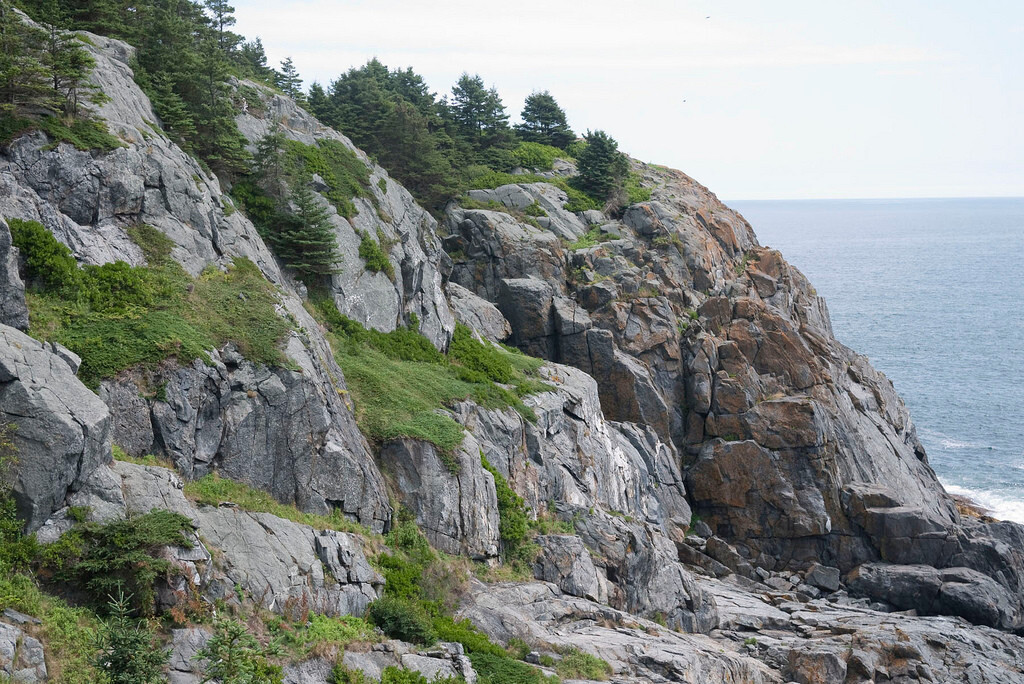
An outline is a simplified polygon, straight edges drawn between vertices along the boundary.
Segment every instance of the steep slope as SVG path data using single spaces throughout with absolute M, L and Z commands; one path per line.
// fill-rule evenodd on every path
M 509 211 L 450 208 L 442 226 L 342 135 L 320 125 L 290 100 L 253 83 L 237 83 L 237 124 L 253 145 L 277 125 L 287 138 L 309 146 L 331 140 L 351 152 L 368 173 L 349 220 L 322 197 L 345 262 L 326 290 L 340 313 L 384 333 L 411 324 L 439 349 L 448 348 L 457 321 L 548 360 L 520 412 L 466 399 L 445 408 L 466 433 L 452 455 L 416 438 L 391 439 L 374 447 L 359 433 L 348 387 L 324 328 L 304 307 L 305 288 L 282 269 L 256 229 L 202 167 L 161 134 L 148 101 L 131 80 L 130 46 L 90 34 L 95 83 L 111 98 L 96 110 L 125 146 L 108 153 L 84 152 L 30 133 L 0 152 L 0 218 L 38 220 L 83 263 L 146 262 L 129 229 L 147 223 L 173 242 L 171 257 L 194 275 L 249 258 L 273 287 L 290 332 L 282 344 L 287 362 L 268 368 L 228 344 L 200 359 L 136 366 L 104 380 L 94 396 L 74 377 L 80 358 L 4 327 L 0 348 L 0 410 L 19 427 L 16 496 L 31 531 L 52 542 L 84 516 L 99 522 L 161 509 L 183 513 L 197 529 L 194 545 L 164 550 L 182 567 L 185 584 L 162 585 L 162 602 L 172 607 L 190 587 L 207 600 L 282 613 L 361 614 L 381 592 L 383 578 L 367 562 L 393 521 L 392 500 L 410 512 L 434 548 L 495 566 L 503 540 L 498 493 L 501 479 L 524 500 L 522 511 L 541 519 L 532 582 L 472 583 L 457 611 L 503 644 L 517 637 L 547 655 L 578 649 L 610 660 L 617 681 L 861 681 L 913 679 L 1019 681 L 1024 667 L 1020 637 L 948 618 L 919 618 L 887 612 L 895 608 L 960 615 L 978 624 L 1021 629 L 1021 527 L 962 520 L 931 472 L 902 402 L 886 379 L 832 337 L 825 304 L 777 252 L 760 248 L 749 226 L 688 176 L 659 167 L 636 165 L 653 197 L 615 217 L 599 212 L 568 213 L 562 191 L 543 182 L 471 192 L 473 199 L 498 202 Z M 212 473 L 248 484 L 317 517 L 310 526 L 218 499 L 210 506 L 188 500 L 181 489 Z M 388 641 L 369 652 L 339 654 L 345 663 L 379 674 L 380 663 L 418 664 L 471 678 L 458 643 L 436 652 Z M 24 292 L 2 221 L 3 323 L 24 328 Z M 333 663 L 312 657 L 290 669 L 290 681 L 325 682 Z M 204 631 L 175 634 L 175 681 L 195 681 L 185 643 Z M 365 268 L 359 244 L 368 239 L 387 251 L 395 276 Z M 153 453 L 176 470 L 110 461 L 112 443 L 137 457 Z M 536 202 L 547 214 L 530 224 L 515 211 Z

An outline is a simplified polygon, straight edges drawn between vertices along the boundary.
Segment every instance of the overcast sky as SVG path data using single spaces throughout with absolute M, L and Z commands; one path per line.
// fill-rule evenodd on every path
M 549 89 L 566 111 L 575 130 L 603 128 L 633 157 L 682 169 L 725 199 L 989 196 L 1024 196 L 1024 0 L 886 0 L 882 1 L 698 0 L 569 1 L 409 0 L 235 0 L 238 33 L 262 38 L 272 65 L 291 55 L 304 80 L 327 84 L 340 73 L 375 56 L 390 67 L 412 66 L 438 94 L 445 94 L 463 71 L 480 74 L 488 85 L 496 85 L 514 121 L 530 91 Z

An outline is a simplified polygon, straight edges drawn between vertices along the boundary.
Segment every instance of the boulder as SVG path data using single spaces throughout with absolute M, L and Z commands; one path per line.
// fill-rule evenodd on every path
M 0 621 L 0 677 L 7 681 L 29 684 L 41 683 L 49 680 L 42 643 L 33 637 L 25 634 L 20 628 Z
M 450 281 L 447 286 L 447 290 L 453 311 L 457 321 L 476 331 L 485 338 L 494 342 L 499 342 L 508 338 L 511 332 L 511 328 L 508 322 L 496 306 L 456 283 Z
M 584 598 L 601 603 L 608 602 L 608 583 L 606 578 L 595 566 L 585 546 L 579 537 L 570 535 L 540 535 L 535 540 L 540 547 L 540 553 L 534 563 L 534 576 L 538 579 L 554 583 L 566 594 Z
M 0 326 L 0 417 L 11 426 L 9 434 L 15 459 L 14 494 L 20 516 L 25 520 L 28 529 L 34 531 L 55 511 L 65 505 L 66 498 L 83 484 L 97 467 L 110 459 L 110 415 L 104 403 L 77 379 L 65 359 L 55 353 L 47 346 L 8 326 Z

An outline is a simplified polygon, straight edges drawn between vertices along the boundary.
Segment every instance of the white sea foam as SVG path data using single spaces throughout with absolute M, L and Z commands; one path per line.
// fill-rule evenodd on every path
M 1009 497 L 999 494 L 971 489 L 943 482 L 945 489 L 951 494 L 963 496 L 975 502 L 981 507 L 986 509 L 992 517 L 1002 520 L 1011 521 L 1024 524 L 1024 490 L 1020 491 L 1020 497 Z

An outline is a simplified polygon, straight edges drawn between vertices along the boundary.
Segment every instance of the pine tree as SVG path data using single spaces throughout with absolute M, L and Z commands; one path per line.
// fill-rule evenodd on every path
M 46 32 L 24 23 L 7 0 L 0 0 L 0 113 L 12 115 L 19 111 L 46 110 L 50 102 L 49 74 L 39 48 L 46 43 Z
M 526 98 L 521 115 L 523 121 L 515 127 L 518 134 L 525 141 L 541 143 L 564 149 L 575 139 L 575 135 L 568 125 L 565 113 L 548 91 L 533 93 Z
M 94 60 L 83 48 L 76 36 L 66 30 L 69 25 L 69 20 L 66 10 L 54 0 L 47 0 L 40 9 L 40 18 L 46 27 L 47 39 L 43 47 L 43 62 L 49 73 L 53 92 L 54 107 L 68 115 L 77 116 L 80 102 L 80 92 L 83 88 L 90 71 L 95 64 Z
M 230 5 L 227 0 L 205 0 L 204 4 L 211 12 L 213 19 L 213 25 L 218 33 L 218 44 L 222 51 L 228 51 L 233 47 L 230 32 L 226 32 L 224 28 L 232 26 L 237 22 L 233 15 L 235 8 Z
M 280 667 L 269 663 L 267 657 L 272 654 L 258 642 L 242 623 L 223 617 L 215 622 L 213 635 L 207 643 L 194 657 L 198 660 L 204 660 L 208 663 L 202 682 L 219 682 L 219 684 L 279 684 L 282 680 L 282 671 Z
M 609 200 L 622 186 L 628 171 L 628 162 L 624 154 L 618 151 L 617 142 L 603 131 L 599 130 L 592 132 L 588 130 L 585 136 L 587 145 L 578 157 L 578 176 L 576 181 L 580 189 L 603 201 Z
M 163 666 L 169 658 L 169 652 L 155 645 L 154 633 L 146 626 L 132 619 L 129 599 L 121 591 L 116 599 L 112 597 L 109 604 L 110 616 L 103 626 L 99 641 L 99 651 L 94 658 L 94 666 L 106 675 L 106 681 L 112 684 L 151 684 L 164 681 Z
M 489 106 L 488 99 L 489 94 L 480 75 L 470 76 L 464 72 L 452 90 L 452 102 L 450 106 L 452 116 L 461 134 L 470 139 L 476 140 L 479 136 L 484 127 L 484 119 Z
M 286 138 L 279 122 L 275 122 L 274 127 L 258 141 L 253 161 L 253 173 L 259 181 L 261 186 L 268 194 L 277 199 L 281 198 L 284 185 L 283 168 L 284 157 L 283 149 Z
M 338 265 L 342 259 L 328 213 L 304 180 L 297 180 L 294 185 L 289 202 L 294 208 L 271 238 L 275 251 L 285 264 L 295 270 L 304 278 L 313 278 L 338 273 Z
M 304 95 L 302 91 L 302 80 L 299 76 L 290 56 L 281 62 L 281 67 L 277 83 L 278 87 L 286 94 L 298 102 L 304 101 Z

